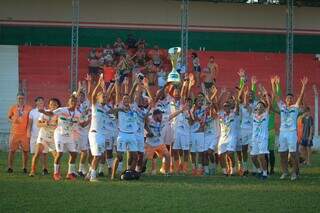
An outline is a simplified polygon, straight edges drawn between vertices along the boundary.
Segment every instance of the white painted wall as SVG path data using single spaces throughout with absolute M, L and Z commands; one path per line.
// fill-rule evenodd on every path
M 16 95 L 18 90 L 19 84 L 18 61 L 19 57 L 18 50 L 18 46 L 4 45 L 0 45 L 0 132 L 8 132 L 10 126 L 9 122 L 7 118 L 7 113 L 9 109 L 10 105 L 14 104 L 16 101 Z

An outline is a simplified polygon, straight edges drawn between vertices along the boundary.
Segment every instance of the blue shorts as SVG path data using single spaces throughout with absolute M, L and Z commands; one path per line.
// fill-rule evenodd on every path
M 193 67 L 195 72 L 201 72 L 201 67 L 199 66 L 195 66 Z
M 313 145 L 313 141 L 312 140 L 310 141 L 303 139 L 301 143 L 302 146 L 307 147 L 312 147 Z

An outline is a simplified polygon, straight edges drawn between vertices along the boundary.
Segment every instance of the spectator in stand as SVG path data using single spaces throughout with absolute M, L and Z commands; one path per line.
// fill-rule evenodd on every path
M 205 67 L 203 70 L 202 74 L 201 72 L 201 76 L 203 91 L 208 90 L 210 90 L 214 84 L 215 83 L 215 79 L 212 72 L 210 71 L 208 67 Z
M 305 107 L 305 111 L 302 116 L 301 120 L 302 124 L 302 132 L 301 145 L 300 143 L 302 157 L 304 160 L 303 164 L 308 165 L 308 166 L 311 165 L 310 159 L 311 153 L 311 148 L 313 145 L 313 138 L 314 132 L 313 123 L 313 119 L 310 112 L 310 107 Z
M 137 41 L 133 36 L 132 34 L 128 34 L 127 41 L 126 39 L 126 44 L 128 49 L 136 49 L 136 45 Z
M 213 77 L 213 81 L 215 84 L 216 80 L 219 70 L 219 68 L 213 56 L 212 55 L 209 59 L 209 63 L 208 61 L 207 67 L 211 73 L 211 74 Z
M 32 108 L 25 104 L 25 97 L 22 91 L 17 94 L 17 104 L 10 107 L 8 114 L 8 118 L 11 123 L 11 127 L 9 141 L 8 164 L 8 168 L 7 172 L 12 174 L 13 170 L 13 164 L 15 152 L 20 148 L 22 149 L 23 158 L 22 165 L 23 173 L 27 174 L 27 165 L 30 147 L 29 143 L 30 137 L 28 133 L 28 129 L 29 113 Z
M 113 46 L 114 48 L 114 52 L 116 56 L 119 56 L 125 49 L 125 45 L 123 41 L 122 42 L 121 38 L 118 37 L 115 42 Z
M 144 50 L 145 49 L 147 45 L 144 39 L 139 39 L 137 43 L 136 44 L 137 49 L 140 50 L 138 49 L 143 49 Z
M 92 48 L 89 53 L 88 56 L 88 60 L 96 58 L 95 57 L 96 53 L 96 49 L 94 48 Z
M 104 62 L 104 59 L 103 59 L 101 51 L 97 50 L 95 48 L 90 51 L 88 59 L 89 63 L 89 67 L 102 67 Z
M 103 51 L 103 56 L 104 62 L 105 64 L 113 61 L 113 56 L 114 52 L 112 48 L 111 48 L 109 44 L 107 44 L 105 49 Z
M 152 59 L 154 66 L 159 67 L 162 65 L 162 57 L 161 50 L 160 50 L 158 45 L 155 45 L 153 49 L 150 52 L 149 57 Z
M 193 52 L 192 53 L 192 58 L 193 70 L 195 74 L 196 80 L 196 85 L 198 85 L 199 87 L 200 83 L 200 77 L 201 69 L 199 57 L 198 57 L 197 53 Z
M 135 58 L 136 63 L 137 63 L 141 66 L 145 66 L 146 62 L 146 54 L 145 50 L 140 48 L 141 49 L 138 49 L 136 53 L 133 57 Z
M 128 77 L 132 69 L 133 65 L 132 58 L 130 58 L 130 56 L 126 54 L 125 55 L 121 54 L 120 57 L 119 61 L 116 67 L 117 73 L 120 79 L 119 80 L 120 83 L 122 83 L 126 76 L 127 77 Z
M 149 60 L 146 65 L 146 67 L 147 77 L 150 85 L 155 85 L 156 80 L 156 76 L 157 68 L 159 68 L 154 65 L 152 60 Z

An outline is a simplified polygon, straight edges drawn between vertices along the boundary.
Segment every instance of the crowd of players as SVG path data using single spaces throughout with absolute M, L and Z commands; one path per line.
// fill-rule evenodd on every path
M 238 72 L 240 82 L 236 89 L 228 90 L 223 88 L 219 90 L 214 84 L 201 84 L 201 92 L 195 93 L 192 88 L 198 86 L 196 77 L 192 74 L 185 74 L 180 85 L 168 83 L 154 92 L 150 89 L 148 80 L 141 73 L 132 78 L 116 76 L 115 81 L 104 83 L 103 73 L 95 79 L 88 75 L 85 82 L 79 83 L 78 91 L 70 96 L 66 106 L 61 106 L 60 100 L 53 98 L 48 101 L 48 106 L 44 106 L 44 100 L 41 96 L 35 100 L 37 108 L 31 109 L 25 102 L 23 92 L 17 94 L 17 104 L 10 108 L 8 115 L 12 125 L 9 143 L 8 172 L 12 174 L 14 155 L 19 146 L 23 152 L 23 170 L 26 174 L 29 151 L 33 154 L 29 177 L 35 177 L 38 159 L 41 158 L 44 176 L 48 174 L 47 153 L 52 153 L 54 160 L 53 180 L 58 181 L 62 179 L 61 168 L 61 160 L 64 153 L 69 153 L 67 179 L 73 180 L 80 176 L 93 182 L 98 181 L 97 176 L 103 176 L 105 164 L 108 168 L 108 176 L 112 179 L 118 178 L 123 170 L 154 175 L 159 172 L 164 175 L 182 175 L 205 176 L 214 175 L 219 164 L 221 166 L 223 175 L 229 176 L 234 175 L 247 176 L 249 171 L 264 180 L 274 173 L 276 143 L 275 117 L 278 113 L 280 117 L 279 141 L 277 148 L 280 153 L 281 179 L 285 179 L 289 174 L 288 162 L 292 168 L 290 180 L 296 180 L 299 173 L 298 141 L 302 139 L 302 145 L 309 148 L 312 143 L 312 121 L 307 120 L 302 124 L 311 127 L 298 139 L 297 122 L 299 113 L 310 113 L 310 108 L 301 106 L 308 79 L 303 77 L 301 91 L 295 102 L 292 94 L 287 94 L 284 101 L 281 100 L 280 78 L 276 75 L 271 78 L 271 91 L 268 92 L 262 84 L 258 84 L 255 77 L 249 79 L 244 70 Z M 157 159 L 162 161 L 161 168 L 157 169 Z M 152 162 L 150 172 L 146 167 L 148 161 Z M 80 155 L 79 166 L 76 165 L 76 157 Z M 249 168 L 249 160 L 251 156 L 252 168 Z

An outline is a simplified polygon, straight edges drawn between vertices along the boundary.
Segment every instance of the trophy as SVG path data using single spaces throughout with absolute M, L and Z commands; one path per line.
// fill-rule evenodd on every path
M 168 50 L 168 54 L 169 54 L 172 66 L 172 70 L 168 75 L 167 82 L 170 82 L 174 84 L 180 84 L 180 75 L 176 70 L 178 59 L 180 58 L 181 54 L 181 48 L 179 47 L 173 47 Z

